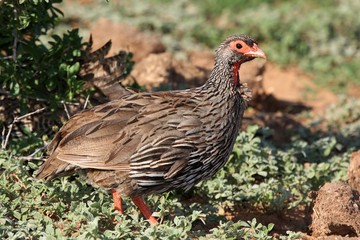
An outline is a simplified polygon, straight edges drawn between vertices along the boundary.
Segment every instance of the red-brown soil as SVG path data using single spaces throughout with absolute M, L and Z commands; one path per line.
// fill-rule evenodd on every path
M 312 236 L 317 237 L 333 235 L 337 235 L 347 237 L 360 237 L 360 203 L 359 192 L 351 188 L 350 184 L 338 182 L 339 183 L 327 183 L 317 192 L 313 208 L 311 229 L 312 231 Z

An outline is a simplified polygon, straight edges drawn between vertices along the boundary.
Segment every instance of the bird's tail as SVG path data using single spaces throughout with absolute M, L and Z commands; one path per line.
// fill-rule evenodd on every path
M 54 178 L 63 176 L 70 175 L 75 171 L 77 170 L 77 167 L 68 163 L 65 162 L 57 159 L 55 154 L 52 154 L 43 164 L 39 169 L 36 175 L 36 179 L 44 179 L 48 181 Z

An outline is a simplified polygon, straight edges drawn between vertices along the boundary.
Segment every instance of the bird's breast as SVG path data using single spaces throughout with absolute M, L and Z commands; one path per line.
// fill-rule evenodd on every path
M 187 185 L 182 187 L 189 189 L 198 182 L 209 178 L 215 174 L 227 161 L 231 153 L 240 128 L 242 116 L 246 107 L 246 102 L 239 97 L 234 97 L 236 98 L 229 99 L 220 103 L 215 102 L 210 110 L 211 114 L 206 114 L 203 119 L 204 123 L 203 142 L 198 145 L 198 149 L 190 155 L 190 163 L 187 170 L 185 170 L 186 174 Z

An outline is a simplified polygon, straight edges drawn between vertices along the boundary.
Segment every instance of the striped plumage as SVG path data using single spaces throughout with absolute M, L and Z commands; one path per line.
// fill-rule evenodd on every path
M 76 170 L 82 169 L 86 172 L 89 183 L 113 191 L 114 199 L 120 194 L 129 196 L 138 199 L 144 195 L 155 193 L 162 193 L 177 188 L 189 189 L 195 184 L 212 176 L 225 164 L 230 154 L 240 127 L 241 119 L 250 97 L 248 89 L 239 82 L 238 69 L 243 62 L 249 61 L 256 57 L 265 58 L 265 54 L 258 48 L 255 41 L 244 35 L 234 35 L 225 40 L 216 51 L 215 66 L 207 82 L 202 87 L 180 91 L 149 93 L 134 93 L 75 115 L 65 124 L 55 136 L 48 148 L 50 156 L 40 169 L 37 177 L 48 179 L 58 176 L 69 174 Z

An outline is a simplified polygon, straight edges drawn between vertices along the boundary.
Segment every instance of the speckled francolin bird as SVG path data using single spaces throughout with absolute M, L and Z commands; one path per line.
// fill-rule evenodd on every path
M 129 196 L 152 225 L 158 222 L 144 202 L 142 197 L 149 194 L 158 194 L 178 188 L 188 190 L 197 183 L 213 176 L 226 162 L 230 155 L 239 130 L 243 114 L 249 99 L 249 89 L 244 85 L 240 83 L 239 74 L 240 65 L 255 58 L 266 58 L 265 54 L 254 40 L 244 35 L 234 35 L 227 38 L 216 51 L 214 68 L 205 84 L 200 87 L 186 90 L 148 93 L 132 93 L 121 98 L 79 113 L 73 116 L 57 133 L 48 147 L 49 157 L 39 170 L 37 178 L 51 179 L 58 176 L 68 175 L 80 170 L 85 172 L 87 178 L 92 185 L 103 188 L 112 192 L 115 208 L 122 213 L 121 196 Z

